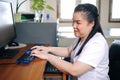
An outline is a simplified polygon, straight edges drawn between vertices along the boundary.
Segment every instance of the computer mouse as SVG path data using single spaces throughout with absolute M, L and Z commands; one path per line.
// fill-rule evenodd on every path
M 10 46 L 18 46 L 20 45 L 16 42 L 11 42 L 7 45 Z

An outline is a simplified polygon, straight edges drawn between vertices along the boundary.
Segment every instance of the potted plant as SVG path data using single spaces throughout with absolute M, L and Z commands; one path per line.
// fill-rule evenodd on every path
M 27 1 L 28 0 L 25 0 L 20 3 L 19 4 L 18 0 L 16 2 L 16 13 L 14 14 L 14 18 L 15 22 L 21 22 L 21 13 L 17 12 L 19 11 L 19 9 L 23 3 Z
M 50 5 L 47 4 L 45 0 L 31 0 L 32 2 L 32 6 L 31 7 L 35 12 L 35 16 L 34 20 L 37 22 L 42 22 L 43 19 L 44 9 L 54 10 L 54 8 Z

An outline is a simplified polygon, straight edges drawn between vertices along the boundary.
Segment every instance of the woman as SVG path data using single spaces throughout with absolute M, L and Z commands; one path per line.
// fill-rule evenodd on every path
M 98 20 L 98 13 L 97 9 L 94 5 L 90 4 L 79 4 L 75 9 L 73 15 L 73 20 L 72 25 L 74 30 L 74 34 L 77 38 L 69 48 L 55 47 L 54 47 L 35 46 L 30 49 L 35 49 L 31 52 L 31 56 L 35 56 L 42 59 L 46 59 L 48 61 L 58 69 L 71 75 L 70 79 L 73 80 L 109 80 L 108 73 L 109 68 L 108 65 L 109 61 L 108 56 L 108 46 L 103 34 L 103 33 Z M 71 58 L 71 62 L 68 62 L 57 58 L 55 55 L 57 55 L 65 57 L 69 57 Z M 49 54 L 52 53 L 54 54 Z

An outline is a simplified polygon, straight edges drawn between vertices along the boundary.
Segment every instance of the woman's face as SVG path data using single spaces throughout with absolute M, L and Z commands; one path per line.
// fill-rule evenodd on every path
M 81 38 L 81 40 L 85 40 L 91 31 L 94 25 L 94 22 L 89 23 L 87 19 L 87 15 L 86 17 L 85 12 L 77 12 L 73 13 L 73 21 L 72 25 L 74 30 L 74 35 L 77 37 Z

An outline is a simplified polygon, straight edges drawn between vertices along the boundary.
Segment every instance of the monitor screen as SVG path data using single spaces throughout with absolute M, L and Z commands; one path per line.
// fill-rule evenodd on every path
M 0 1 L 0 55 L 2 50 L 9 42 L 11 42 L 16 36 L 14 24 L 13 15 L 12 7 L 12 3 L 3 1 Z
M 12 6 L 10 2 L 6 2 L 0 1 L 0 48 L 6 45 L 7 43 L 8 45 L 8 41 L 9 42 L 15 37 L 15 33 L 14 26 L 13 18 L 12 7 L 11 9 Z

